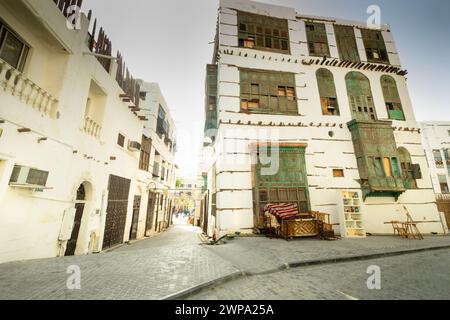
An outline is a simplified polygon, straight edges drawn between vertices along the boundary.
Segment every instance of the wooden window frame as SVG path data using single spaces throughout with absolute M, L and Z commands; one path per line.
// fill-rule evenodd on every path
M 334 169 L 332 170 L 333 172 L 333 177 L 336 178 L 345 178 L 345 173 L 344 169 Z
M 125 146 L 126 139 L 125 135 L 124 135 L 120 133 L 118 133 L 117 144 L 119 146 L 122 148 L 126 147 Z
M 10 65 L 16 69 L 20 72 L 23 72 L 26 63 L 31 49 L 31 46 L 11 28 L 5 23 L 0 19 L 0 60 L 1 59 L 6 62 L 6 61 L 1 58 L 2 53 L 5 45 L 6 39 L 8 34 L 10 34 L 18 40 L 22 44 L 22 48 L 20 54 L 18 58 L 17 65 Z
M 331 57 L 329 44 L 328 42 L 328 38 L 326 30 L 326 24 L 322 23 L 310 21 L 305 22 L 307 38 L 309 54 L 310 56 L 321 57 Z
M 441 175 L 439 174 L 437 175 L 439 184 L 441 189 L 441 193 L 444 194 L 450 194 L 450 191 L 448 182 L 447 177 L 446 175 Z M 441 178 L 445 179 L 445 182 L 440 180 L 442 179 Z
M 405 179 L 408 183 L 409 184 L 404 186 L 408 189 L 418 189 L 417 182 L 414 176 L 414 167 L 412 163 L 411 155 L 407 149 L 402 147 L 398 149 L 399 156 L 398 160 L 403 179 Z
M 365 49 L 368 62 L 384 64 L 390 64 L 389 55 L 387 51 L 386 46 L 382 33 L 378 30 L 374 30 L 370 29 L 360 28 Z M 375 57 L 374 54 L 376 51 L 378 55 L 378 58 Z
M 289 28 L 287 20 L 274 17 L 270 17 L 241 11 L 238 11 L 238 46 L 242 48 L 252 49 L 266 51 L 276 52 L 286 54 L 290 54 L 290 49 Z
M 152 146 L 152 142 L 150 138 L 147 138 L 144 134 L 142 137 L 142 146 L 140 156 L 139 169 L 147 172 L 149 171 L 150 163 L 151 150 Z
M 387 75 L 383 75 L 380 79 L 382 89 L 385 102 L 386 108 L 389 118 L 389 119 L 399 121 L 406 121 L 405 115 L 401 101 L 400 95 L 398 89 L 395 79 L 391 76 Z
M 298 103 L 295 82 L 295 75 L 291 73 L 252 69 L 246 69 L 242 68 L 240 71 L 241 84 L 240 103 L 241 112 L 265 114 L 298 115 Z M 274 77 L 270 80 L 263 81 L 259 79 Z M 257 93 L 253 90 L 256 86 L 259 89 Z M 281 80 L 272 80 L 280 77 Z
M 348 72 L 345 78 L 348 97 L 352 115 L 352 119 L 363 120 L 375 121 L 378 119 L 375 107 L 371 86 L 370 80 L 366 76 L 360 72 L 354 71 Z M 357 85 L 355 85 L 355 81 L 359 81 Z
M 338 50 L 340 59 L 346 61 L 359 62 L 361 61 L 357 44 L 356 37 L 353 26 L 349 26 L 334 24 L 333 26 Z M 352 32 L 346 32 L 351 31 Z
M 323 68 L 321 68 L 316 71 L 316 79 L 318 86 L 320 98 L 320 102 L 322 110 L 322 115 L 329 116 L 340 116 L 339 102 L 337 96 L 335 84 L 334 80 L 334 76 L 330 70 Z M 334 108 L 329 108 L 332 106 L 331 101 L 334 101 Z

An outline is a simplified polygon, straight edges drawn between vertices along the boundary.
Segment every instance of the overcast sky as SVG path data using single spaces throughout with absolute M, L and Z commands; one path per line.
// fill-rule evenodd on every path
M 214 35 L 217 17 L 218 0 L 84 0 L 83 10 L 93 9 L 93 16 L 98 18 L 99 25 L 103 26 L 112 41 L 114 50 L 120 50 L 134 76 L 149 82 L 158 82 L 170 108 L 177 127 L 179 151 L 176 158 L 183 176 L 195 176 L 203 126 L 205 65 L 211 62 Z M 382 11 L 382 23 L 389 23 L 396 41 L 403 67 L 409 71 L 408 80 L 410 92 L 417 119 L 421 121 L 430 120 L 450 121 L 450 29 L 450 1 L 446 0 L 383 0 L 379 1 L 367 0 L 264 0 L 263 2 L 293 7 L 299 13 L 362 21 L 366 21 L 368 16 L 366 12 L 369 5 L 375 4 L 380 6 Z

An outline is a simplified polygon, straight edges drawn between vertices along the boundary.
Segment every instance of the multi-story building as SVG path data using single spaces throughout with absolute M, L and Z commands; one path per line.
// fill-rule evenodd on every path
M 120 54 L 115 58 L 111 58 L 111 43 L 103 30 L 91 19 L 91 13 L 73 16 L 69 6 L 75 1 L 27 0 L 5 0 L 0 2 L 0 262 L 98 252 L 129 240 L 143 237 L 147 227 L 148 196 L 155 189 L 144 169 L 146 156 L 152 161 L 155 156 L 144 139 L 144 148 L 140 149 L 143 135 L 152 139 L 152 128 L 146 126 L 153 121 L 147 111 L 140 109 L 141 98 L 139 85 L 126 70 Z M 152 224 L 156 230 L 158 216 L 154 214 Z M 161 201 L 158 212 L 163 211 L 165 201 Z M 153 139 L 157 149 L 162 142 Z M 156 181 L 157 189 L 161 188 L 160 181 Z M 168 154 L 166 158 L 169 163 L 172 159 Z
M 450 194 L 449 184 L 450 178 L 450 122 L 424 122 L 420 124 L 422 131 L 423 144 L 428 161 L 430 174 L 434 190 L 436 194 Z
M 141 111 L 145 112 L 148 119 L 145 123 L 142 141 L 142 146 L 141 158 L 139 167 L 140 171 L 141 188 L 150 190 L 147 199 L 148 206 L 144 231 L 147 236 L 153 233 L 162 231 L 168 228 L 171 223 L 173 203 L 173 199 L 172 192 L 175 188 L 176 179 L 175 156 L 176 147 L 175 132 L 175 125 L 168 106 L 157 83 L 147 83 L 139 81 L 140 85 Z
M 296 203 L 301 212 L 318 211 L 330 214 L 337 233 L 343 236 L 364 236 L 368 233 L 377 234 L 392 234 L 392 227 L 384 222 L 405 220 L 404 205 L 414 218 L 431 222 L 420 226 L 424 233 L 443 233 L 422 145 L 419 125 L 415 118 L 407 88 L 406 71 L 402 67 L 390 27 L 386 24 L 377 29 L 369 28 L 365 23 L 305 15 L 289 8 L 239 0 L 221 0 L 212 63 L 207 66 L 206 94 L 205 159 L 208 193 L 208 234 L 220 235 L 230 231 L 250 232 L 264 228 L 264 207 L 270 203 Z M 350 194 L 357 199 L 345 199 Z

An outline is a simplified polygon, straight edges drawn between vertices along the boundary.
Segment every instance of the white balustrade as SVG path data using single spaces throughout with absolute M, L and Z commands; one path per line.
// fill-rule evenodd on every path
M 22 102 L 29 105 L 36 110 L 45 115 L 51 118 L 55 118 L 57 113 L 58 101 L 49 93 L 34 83 L 30 80 L 25 78 L 20 72 L 1 59 L 0 60 L 0 90 L 7 92 L 16 97 Z
M 88 134 L 96 138 L 99 138 L 101 133 L 101 126 L 98 124 L 92 119 L 88 117 L 85 117 L 85 122 L 84 131 Z

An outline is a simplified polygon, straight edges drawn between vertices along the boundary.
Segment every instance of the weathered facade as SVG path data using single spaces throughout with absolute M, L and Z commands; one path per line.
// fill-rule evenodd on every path
M 144 135 L 153 140 L 153 145 L 160 143 L 152 136 L 153 120 L 141 106 L 140 87 L 127 70 L 119 52 L 116 59 L 111 59 L 111 42 L 101 27 L 88 15 L 82 14 L 73 26 L 67 23 L 67 8 L 76 1 L 60 1 L 4 0 L 0 5 L 0 262 L 98 252 L 129 240 L 143 237 L 146 230 L 148 199 L 153 179 L 150 167 L 141 170 L 147 150 L 152 158 L 154 149 L 142 140 Z M 150 224 L 155 227 L 156 214 Z M 162 201 L 160 211 L 164 210 Z
M 430 221 L 420 227 L 424 233 L 444 231 L 438 214 L 421 140 L 420 128 L 415 118 L 407 88 L 406 80 L 389 26 L 385 25 L 379 30 L 369 29 L 364 23 L 309 16 L 297 12 L 293 9 L 248 1 L 221 0 L 212 64 L 207 67 L 207 120 L 204 151 L 204 170 L 207 174 L 207 214 L 205 230 L 210 234 L 221 235 L 229 231 L 253 232 L 262 227 L 261 217 L 264 205 L 268 203 L 297 203 L 302 211 L 319 211 L 330 214 L 337 233 L 364 236 L 367 232 L 375 234 L 391 234 L 393 228 L 384 222 L 406 219 L 400 209 L 404 204 L 416 219 Z M 350 214 L 340 205 L 348 192 L 361 197 L 363 203 L 357 207 L 359 219 L 350 232 L 343 232 L 349 224 L 341 218 Z M 274 172 L 265 172 L 272 164 L 277 161 Z

